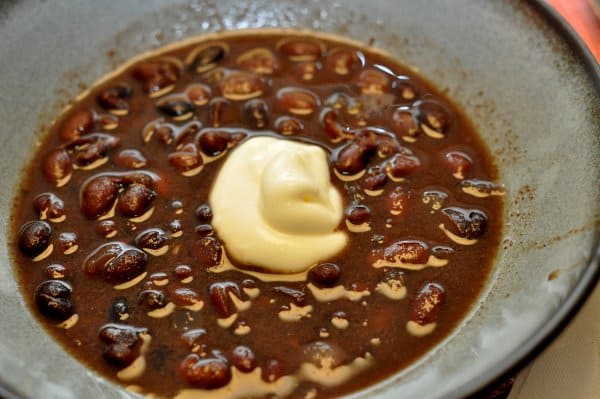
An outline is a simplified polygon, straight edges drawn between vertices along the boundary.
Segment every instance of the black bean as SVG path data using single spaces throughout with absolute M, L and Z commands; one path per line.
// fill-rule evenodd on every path
M 214 389 L 222 387 L 228 384 L 231 379 L 231 372 L 229 366 L 225 360 L 218 358 L 208 358 L 200 359 L 196 354 L 192 354 L 185 358 L 180 367 L 180 372 L 185 381 L 194 386 L 204 389 Z
M 67 277 L 69 271 L 65 266 L 58 264 L 51 264 L 47 266 L 46 266 L 44 270 L 45 273 L 48 278 L 53 279 L 61 279 Z
M 70 157 L 65 149 L 60 148 L 52 151 L 47 155 L 43 163 L 43 171 L 44 175 L 48 181 L 57 185 L 61 185 L 66 177 L 72 172 L 72 162 Z
M 21 226 L 18 233 L 19 247 L 22 253 L 27 256 L 32 257 L 39 255 L 47 249 L 50 244 L 50 240 L 52 232 L 51 226 L 47 223 L 43 221 L 30 221 Z
M 284 39 L 277 44 L 277 50 L 286 56 L 293 62 L 303 61 L 313 61 L 318 59 L 322 56 L 323 50 L 323 45 L 315 40 L 295 38 L 291 38 L 289 39 Z
M 119 120 L 116 116 L 108 114 L 99 114 L 97 117 L 97 122 L 100 127 L 105 130 L 112 130 L 116 129 L 119 125 Z
M 419 94 L 417 87 L 412 81 L 405 77 L 397 79 L 392 82 L 392 88 L 393 92 L 397 93 L 398 100 L 402 103 L 410 102 L 414 102 L 417 98 Z
M 146 307 L 150 309 L 155 309 L 164 307 L 167 303 L 165 295 L 162 291 L 158 290 L 148 289 L 149 290 L 144 290 L 139 293 L 138 298 L 138 304 Z
M 141 274 L 145 269 L 147 261 L 147 255 L 142 251 L 136 248 L 120 242 L 115 241 L 101 245 L 95 250 L 84 260 L 83 265 L 84 272 L 89 275 L 102 277 L 107 282 L 120 284 L 127 281 Z
M 388 211 L 391 215 L 396 216 L 401 216 L 406 214 L 409 206 L 409 201 L 413 192 L 408 191 L 402 186 L 395 186 L 394 189 L 387 193 L 385 200 L 385 204 Z
M 220 45 L 213 45 L 195 50 L 191 52 L 189 61 L 190 67 L 193 71 L 201 72 L 206 70 L 214 66 L 225 58 L 227 52 L 224 46 Z
M 150 284 L 148 285 L 151 287 L 154 285 L 160 284 L 161 281 L 168 281 L 168 274 L 165 272 L 154 272 L 149 276 L 147 281 L 145 282 Z
M 109 317 L 114 321 L 120 321 L 125 320 L 130 313 L 130 309 L 128 303 L 127 298 L 123 297 L 118 297 L 113 300 L 110 308 Z
M 118 343 L 114 344 L 110 344 L 105 346 L 102 353 L 103 358 L 109 363 L 120 368 L 126 367 L 132 363 L 139 355 L 139 351 L 137 348 L 129 346 L 125 344 Z
M 439 133 L 443 134 L 447 133 L 452 122 L 449 111 L 444 106 L 437 102 L 432 100 L 428 100 L 420 103 L 418 107 L 419 111 L 419 121 Z
M 201 204 L 196 208 L 195 213 L 195 214 L 200 222 L 206 223 L 210 223 L 210 222 L 212 218 L 212 211 L 209 204 Z
M 337 283 L 340 277 L 341 273 L 341 268 L 335 263 L 328 262 L 326 263 L 321 263 L 310 269 L 308 277 L 314 283 L 318 285 L 325 286 L 332 286 Z
M 468 190 L 473 190 L 480 193 L 482 195 L 500 195 L 504 193 L 506 189 L 503 185 L 490 181 L 486 180 L 476 179 L 466 179 L 461 181 L 460 185 L 463 191 Z
M 285 87 L 278 90 L 276 95 L 277 99 L 277 107 L 283 111 L 302 116 L 310 115 L 318 109 L 320 105 L 320 101 L 317 95 L 311 91 L 304 89 L 289 87 Z
M 337 171 L 344 175 L 353 175 L 365 169 L 367 163 L 370 157 L 374 154 L 376 147 L 375 142 L 371 142 L 364 140 L 355 140 L 346 145 L 338 152 L 334 162 Z
M 414 264 L 424 264 L 427 262 L 429 255 L 429 248 L 427 244 L 421 241 L 415 240 L 399 240 L 389 245 L 384 249 L 376 249 L 372 251 L 372 255 L 376 258 L 390 262 L 398 262 Z
M 174 136 L 175 140 L 175 143 L 177 147 L 188 142 L 190 138 L 196 135 L 200 131 L 202 126 L 200 122 L 196 120 L 193 120 L 188 123 L 175 132 Z
M 241 346 L 237 346 L 232 350 L 230 358 L 231 358 L 231 363 L 242 372 L 250 372 L 256 368 L 256 363 L 255 356 L 252 350 L 245 346 L 239 345 Z
M 162 123 L 162 119 L 149 122 L 142 130 L 142 139 L 144 143 L 150 142 L 150 141 L 154 135 L 157 137 L 160 142 L 166 145 L 171 144 L 173 141 L 175 133 L 174 127 L 170 124 Z
M 104 90 L 96 97 L 99 105 L 110 112 L 120 115 L 128 113 L 129 105 L 126 100 L 131 94 L 131 89 L 126 84 L 118 84 L 116 85 Z
M 209 224 L 200 224 L 195 227 L 195 231 L 197 235 L 202 237 L 212 235 L 213 233 L 213 227 Z
M 201 157 L 195 144 L 193 143 L 188 143 L 179 151 L 174 152 L 168 155 L 168 159 L 171 165 L 181 173 L 200 167 L 203 163 L 202 157 Z
M 346 75 L 360 67 L 361 63 L 359 58 L 356 52 L 354 51 L 339 48 L 328 52 L 326 62 L 327 67 L 335 72 L 339 75 Z
M 172 295 L 173 301 L 176 305 L 181 306 L 186 306 L 195 304 L 201 301 L 200 295 L 192 289 L 187 287 L 178 287 L 172 291 Z
M 170 117 L 178 119 L 187 117 L 188 115 L 190 116 L 194 112 L 195 108 L 194 104 L 182 99 L 169 99 L 167 98 L 158 103 L 157 107 L 161 112 Z
M 192 249 L 195 256 L 199 264 L 200 265 L 207 268 L 215 266 L 219 264 L 221 260 L 222 254 L 222 246 L 221 242 L 217 239 L 211 236 L 206 236 L 195 242 Z
M 402 136 L 413 137 L 417 135 L 419 130 L 416 119 L 410 111 L 410 110 L 403 108 L 399 108 L 393 113 L 391 122 L 393 130 L 397 135 Z
M 403 271 L 396 268 L 386 268 L 388 267 L 384 268 L 384 272 L 383 277 L 381 281 L 383 282 L 390 283 L 398 283 L 402 285 L 404 285 L 405 280 Z
M 315 77 L 316 73 L 322 69 L 322 64 L 319 62 L 308 61 L 296 64 L 293 69 L 293 74 L 304 80 L 311 80 Z
M 181 340 L 186 347 L 193 348 L 202 344 L 205 338 L 206 334 L 206 330 L 202 328 L 193 329 L 188 331 L 181 335 Z
M 35 197 L 33 201 L 33 206 L 37 214 L 38 218 L 43 219 L 57 219 L 63 217 L 65 214 L 64 203 L 59 197 L 52 193 L 42 193 Z
M 443 208 L 442 213 L 450 219 L 461 237 L 472 239 L 480 237 L 484 234 L 487 226 L 487 216 L 482 211 L 475 209 L 466 209 L 458 207 Z
M 275 127 L 278 133 L 285 135 L 297 135 L 302 133 L 304 129 L 303 125 L 300 121 L 295 118 L 287 116 L 280 116 L 275 122 Z
M 181 72 L 177 65 L 175 63 L 164 60 L 157 60 L 144 63 L 137 66 L 133 71 L 134 78 L 142 83 L 144 91 L 148 94 L 151 95 L 175 83 L 180 76 Z
M 140 184 L 132 184 L 120 195 L 117 207 L 118 212 L 123 216 L 130 218 L 139 216 L 145 213 L 151 206 L 153 201 L 156 197 L 156 192 Z
M 203 84 L 194 84 L 187 86 L 185 92 L 189 100 L 196 105 L 205 105 L 209 100 L 211 95 L 211 91 L 210 87 Z
M 146 172 L 141 171 L 139 172 L 133 172 L 128 174 L 121 177 L 122 184 L 127 185 L 138 184 L 144 186 L 149 189 L 155 189 L 155 181 L 153 176 Z
M 391 176 L 395 178 L 401 178 L 417 170 L 421 165 L 419 158 L 414 155 L 409 149 L 403 148 L 400 152 L 392 156 L 388 161 L 385 166 L 387 173 Z
M 265 48 L 254 48 L 245 52 L 238 57 L 236 61 L 240 68 L 249 71 L 259 74 L 271 74 L 279 68 L 280 64 L 279 60 L 274 55 L 271 51 Z
M 183 280 L 192 276 L 193 271 L 191 267 L 188 265 L 179 265 L 175 267 L 174 272 L 175 276 L 180 280 Z
M 344 350 L 333 342 L 316 341 L 305 345 L 302 348 L 304 356 L 307 361 L 319 367 L 329 367 L 334 368 L 346 362 L 348 356 Z M 333 317 L 339 317 L 346 318 L 344 312 L 336 312 Z
M 129 280 L 141 274 L 145 269 L 147 261 L 147 257 L 145 253 L 135 248 L 127 249 L 119 256 L 107 264 L 103 272 L 105 280 L 114 283 L 121 283 Z
M 381 71 L 374 69 L 364 69 L 359 75 L 357 84 L 363 94 L 371 95 L 375 95 L 379 96 L 390 91 L 390 80 L 389 76 Z
M 323 125 L 323 129 L 326 135 L 331 141 L 336 142 L 341 140 L 345 137 L 343 136 L 348 133 L 347 130 L 338 120 L 337 112 L 329 108 L 325 108 L 321 113 L 320 118 Z
M 59 134 L 61 141 L 67 142 L 79 138 L 81 135 L 89 132 L 94 122 L 94 115 L 88 110 L 83 109 L 74 113 L 63 122 Z
M 241 282 L 241 286 L 244 288 L 256 288 L 257 286 L 256 281 L 252 279 L 245 279 Z
M 246 100 L 260 96 L 264 91 L 265 87 L 265 83 L 261 77 L 255 74 L 246 72 L 234 72 L 225 75 L 223 79 L 218 84 L 222 96 L 228 99 L 237 101 Z
M 210 100 L 209 105 L 209 113 L 210 125 L 214 127 L 218 127 L 230 121 L 235 120 L 235 112 L 231 102 L 224 98 L 220 97 L 217 97 Z
M 84 272 L 89 275 L 99 275 L 103 273 L 106 265 L 121 255 L 128 246 L 126 244 L 119 242 L 113 242 L 109 243 L 103 244 L 98 247 L 84 260 L 83 265 Z
M 440 312 L 445 302 L 446 297 L 446 293 L 443 287 L 438 283 L 425 283 L 410 305 L 410 320 L 414 321 L 421 325 L 424 325 L 436 322 Z
M 95 219 L 105 214 L 111 209 L 117 198 L 119 187 L 114 178 L 109 176 L 98 176 L 87 180 L 83 185 L 81 196 L 81 209 L 85 216 L 90 219 Z
M 118 137 L 112 135 L 101 133 L 93 133 L 82 137 L 68 144 L 67 147 L 70 151 L 74 152 L 75 163 L 82 168 L 92 164 L 97 161 L 106 157 L 109 151 L 119 146 L 121 139 Z
M 181 220 L 175 219 L 169 222 L 169 230 L 172 236 L 182 232 L 183 228 Z
M 132 346 L 138 343 L 140 339 L 139 334 L 146 331 L 146 329 L 134 327 L 124 324 L 111 323 L 103 325 L 99 330 L 98 333 L 99 338 L 105 343 L 111 344 L 115 343 L 119 343 Z
M 386 158 L 400 151 L 401 151 L 401 147 L 397 140 L 395 136 L 381 133 L 377 135 L 377 140 L 376 138 L 378 156 Z
M 284 362 L 280 360 L 276 359 L 270 359 L 266 361 L 261 370 L 261 378 L 266 382 L 273 382 L 286 375 L 286 368 Z
M 387 176 L 384 168 L 378 165 L 368 169 L 365 176 L 363 180 L 363 186 L 365 190 L 375 191 L 379 190 L 383 188 L 387 182 Z
M 61 232 L 58 237 L 58 246 L 63 253 L 74 249 L 78 244 L 78 238 L 76 233 L 72 232 Z
M 453 253 L 454 249 L 451 247 L 443 245 L 438 245 L 431 248 L 431 250 L 432 254 L 446 256 Z
M 147 165 L 147 161 L 143 154 L 139 150 L 135 149 L 126 149 L 121 151 L 120 151 L 114 159 L 116 164 L 124 168 L 132 169 L 136 169 L 141 168 Z
M 439 210 L 444 202 L 448 199 L 448 194 L 441 190 L 431 189 L 423 192 L 422 195 L 422 199 L 423 203 L 430 204 L 434 210 Z
M 224 282 L 217 282 L 210 285 L 209 290 L 212 302 L 216 309 L 219 317 L 225 318 L 228 317 L 235 312 L 235 308 L 231 302 L 229 295 L 230 292 L 239 298 L 241 295 L 239 286 L 233 282 L 226 281 Z
M 247 102 L 244 107 L 244 114 L 245 118 L 249 125 L 253 128 L 264 128 L 268 125 L 269 119 L 269 113 L 268 106 L 264 100 L 258 99 L 254 99 Z
M 101 221 L 97 226 L 97 229 L 98 233 L 105 237 L 110 236 L 112 236 L 115 232 L 116 234 L 117 228 L 116 223 L 112 220 L 103 220 L 105 221 Z
M 183 210 L 183 202 L 179 200 L 172 200 L 170 204 L 171 209 L 175 210 L 177 212 L 182 212 Z
M 272 288 L 273 293 L 274 292 L 285 295 L 289 299 L 290 299 L 297 305 L 302 306 L 306 305 L 306 298 L 307 300 L 306 294 L 303 290 L 295 289 L 290 287 L 282 286 L 276 286 Z
M 166 233 L 162 230 L 157 228 L 152 228 L 142 232 L 136 237 L 135 242 L 137 247 L 141 249 L 157 250 L 169 244 L 170 240 Z
M 106 344 L 103 351 L 103 358 L 109 363 L 122 368 L 132 363 L 140 354 L 140 348 L 141 340 L 138 334 L 147 332 L 147 329 L 132 327 L 127 325 L 114 323 L 116 324 L 107 324 L 101 327 L 98 333 L 100 340 Z
M 347 220 L 351 223 L 355 225 L 360 225 L 364 223 L 368 222 L 371 216 L 371 210 L 368 206 L 361 204 L 355 204 L 346 208 L 345 213 Z
M 35 296 L 36 304 L 41 314 L 50 319 L 61 322 L 66 320 L 75 313 L 74 306 L 71 300 L 72 289 L 70 285 L 63 281 L 57 280 L 49 280 L 40 284 L 35 291 Z
M 199 146 L 202 152 L 210 156 L 217 156 L 223 152 L 227 149 L 230 141 L 230 133 L 223 131 L 206 131 L 200 134 L 199 141 Z

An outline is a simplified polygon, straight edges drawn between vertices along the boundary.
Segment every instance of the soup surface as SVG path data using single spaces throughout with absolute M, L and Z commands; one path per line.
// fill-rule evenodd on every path
M 58 118 L 42 141 L 23 177 L 12 220 L 15 266 L 26 298 L 43 325 L 71 354 L 102 375 L 135 391 L 162 397 L 197 398 L 288 397 L 301 398 L 332 397 L 364 388 L 406 367 L 446 338 L 474 304 L 487 279 L 500 237 L 503 193 L 490 156 L 466 117 L 445 96 L 411 70 L 379 52 L 336 37 L 282 32 L 243 32 L 198 39 L 137 58 L 85 93 Z

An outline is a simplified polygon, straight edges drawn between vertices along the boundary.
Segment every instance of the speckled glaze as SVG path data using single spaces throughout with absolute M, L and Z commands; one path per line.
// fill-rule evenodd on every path
M 61 398 L 125 398 L 134 396 L 79 365 L 46 335 L 25 306 L 12 273 L 7 232 L 12 203 L 20 172 L 34 151 L 37 138 L 67 102 L 100 77 L 131 56 L 194 35 L 222 30 L 268 27 L 313 28 L 365 41 L 373 38 L 375 44 L 418 69 L 466 110 L 496 157 L 502 180 L 507 187 L 504 239 L 492 277 L 479 302 L 455 332 L 425 358 L 391 378 L 352 396 L 358 398 L 458 398 L 468 395 L 528 359 L 565 324 L 596 281 L 599 269 L 600 181 L 600 68 L 545 5 L 532 1 L 435 0 L 426 2 L 392 0 L 323 2 L 318 0 L 254 1 L 173 1 L 145 0 L 77 2 L 69 1 L 7 0 L 0 3 L 0 197 L 0 397 Z

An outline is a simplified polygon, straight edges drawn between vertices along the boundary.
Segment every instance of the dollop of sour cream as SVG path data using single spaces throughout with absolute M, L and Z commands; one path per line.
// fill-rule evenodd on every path
M 326 152 L 318 146 L 270 137 L 254 137 L 240 144 L 227 158 L 214 183 L 209 199 L 213 214 L 212 224 L 219 236 L 224 242 L 228 255 L 243 264 L 260 268 L 273 273 L 297 273 L 305 271 L 318 262 L 330 258 L 342 250 L 347 242 L 346 232 L 336 230 L 343 216 L 343 203 L 339 192 L 331 183 Z

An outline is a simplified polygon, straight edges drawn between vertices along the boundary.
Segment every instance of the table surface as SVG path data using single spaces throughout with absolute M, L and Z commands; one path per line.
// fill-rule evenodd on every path
M 571 25 L 583 40 L 597 60 L 600 61 L 600 18 L 596 16 L 592 7 L 592 3 L 595 2 L 600 5 L 600 1 L 596 0 L 547 0 Z M 600 12 L 599 6 L 598 12 Z

